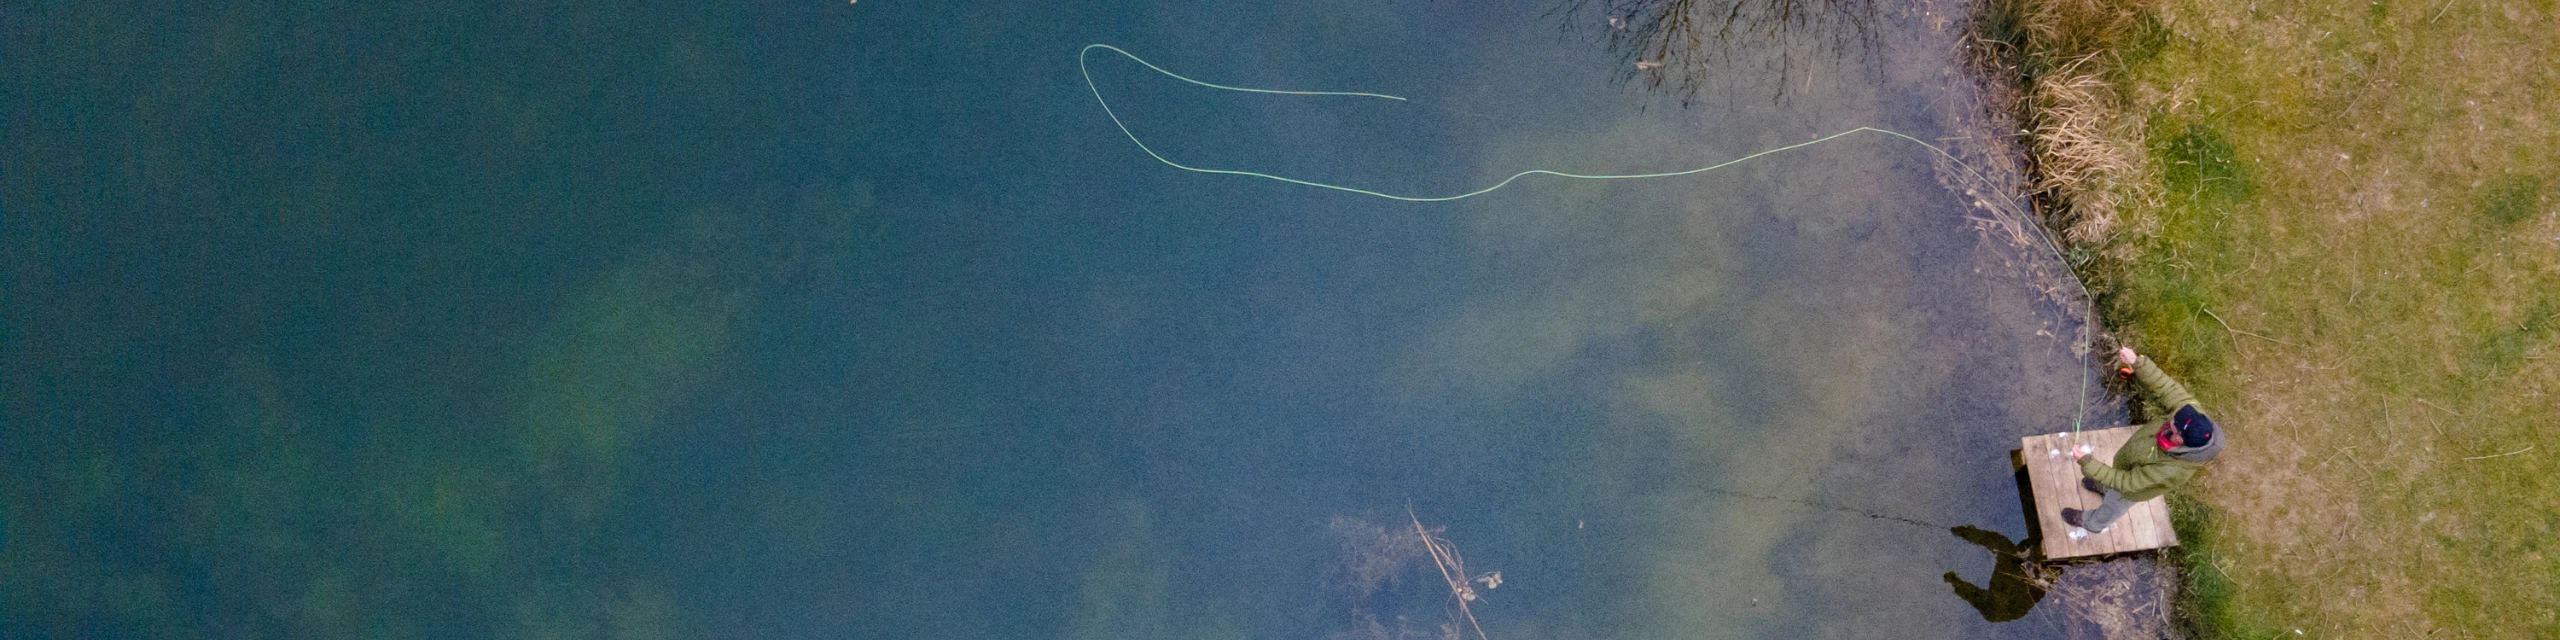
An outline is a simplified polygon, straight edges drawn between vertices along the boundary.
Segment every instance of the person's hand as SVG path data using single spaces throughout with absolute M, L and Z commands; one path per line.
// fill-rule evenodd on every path
M 2072 459 L 2077 460 L 2093 453 L 2093 445 L 2083 444 L 2072 448 L 2069 453 Z
M 2121 362 L 2128 365 L 2133 364 L 2139 360 L 2139 356 L 2134 350 L 2129 347 L 2121 347 L 2117 353 Z

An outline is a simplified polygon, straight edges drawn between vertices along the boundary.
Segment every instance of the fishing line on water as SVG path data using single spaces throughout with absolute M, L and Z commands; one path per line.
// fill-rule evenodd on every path
M 1132 132 L 1100 92 L 1090 70 L 1089 57 L 1096 49 L 1116 53 L 1169 78 L 1211 89 L 1262 94 L 1375 98 L 1410 103 L 1406 97 L 1367 92 L 1280 90 L 1223 85 L 1199 80 L 1165 69 L 1130 52 L 1109 44 L 1093 43 L 1084 46 L 1078 53 L 1078 67 L 1093 96 L 1112 122 L 1136 146 L 1158 162 L 1180 170 L 1206 174 L 1244 176 L 1404 202 L 1445 202 L 1480 196 L 1503 188 L 1527 176 L 1542 175 L 1584 180 L 1618 180 L 1664 178 L 1702 174 L 1779 153 L 1818 145 L 1861 133 L 1880 134 L 1904 140 L 1930 150 L 1971 176 L 1979 184 L 1992 184 L 1988 178 L 1941 147 L 1900 132 L 1862 126 L 1800 142 L 1755 152 L 1730 160 L 1686 170 L 1628 174 L 1582 174 L 1543 169 L 1521 170 L 1491 185 L 1471 191 L 1443 196 L 1398 195 L 1372 190 L 1287 177 L 1248 170 L 1196 167 L 1176 162 L 1153 149 Z M 2082 310 L 2081 386 L 2078 409 L 2073 418 L 2072 430 L 2075 440 L 2083 429 L 2088 393 L 2089 323 L 2093 314 L 2085 305 Z M 2033 227 L 2042 245 L 2067 267 L 2071 263 L 2041 225 L 2021 222 L 2019 227 Z M 2088 291 L 2075 275 L 2071 280 L 2081 290 L 2083 301 L 2091 301 Z
M 1815 500 L 1755 494 L 1710 487 L 1698 487 L 1700 491 L 1729 497 L 1790 504 L 1880 520 L 1920 526 L 1936 529 L 1951 528 L 1943 524 L 1867 510 L 1837 505 Z

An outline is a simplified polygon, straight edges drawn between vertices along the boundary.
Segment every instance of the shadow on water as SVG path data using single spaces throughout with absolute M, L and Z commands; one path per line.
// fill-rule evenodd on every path
M 1949 528 L 1956 538 L 1990 551 L 1997 558 L 1992 575 L 1986 585 L 1976 586 L 1951 570 L 1941 576 L 1957 597 L 1971 605 L 1989 622 L 2006 622 L 2025 617 L 2048 592 L 2052 569 L 2041 563 L 2039 521 L 2028 515 L 2026 538 L 2013 542 L 2002 534 L 1970 525 Z M 2012 451 L 2013 479 L 2023 514 L 2032 513 L 2033 497 L 2026 469 Z
M 1960 539 L 1990 551 L 1997 557 L 1997 563 L 1987 586 L 1975 586 L 1951 570 L 1942 576 L 1956 595 L 1978 610 L 1987 622 L 2004 622 L 2024 617 L 2045 594 L 2046 590 L 2030 581 L 2026 574 L 2027 555 L 2039 541 L 2033 537 L 2015 543 L 1998 533 L 1971 526 L 1952 527 L 1951 532 Z
M 1694 105 L 1722 81 L 1729 83 L 1747 79 L 1767 79 L 1773 103 L 1784 102 L 1795 77 L 1809 73 L 1813 64 L 1827 61 L 1838 65 L 1852 49 L 1862 54 L 1872 51 L 1875 39 L 1874 25 L 1880 13 L 1873 0 L 1567 0 L 1549 12 L 1568 34 L 1597 36 L 1621 62 L 1615 79 L 1622 83 L 1640 83 L 1648 92 L 1678 99 L 1684 107 Z M 1756 62 L 1762 69 L 1736 69 L 1744 62 Z

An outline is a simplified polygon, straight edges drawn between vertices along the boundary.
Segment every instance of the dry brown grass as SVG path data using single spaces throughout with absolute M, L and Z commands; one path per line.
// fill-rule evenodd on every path
M 2037 162 L 2035 191 L 2045 196 L 2047 223 L 2060 230 L 2065 239 L 2078 246 L 2103 246 L 2113 229 L 2118 208 L 2128 196 L 2144 188 L 2141 142 L 2142 116 L 2117 108 L 2111 85 L 2092 69 L 2096 53 L 2068 62 L 2037 79 L 2030 93 L 2034 117 L 2030 144 Z
M 2124 68 L 2125 58 L 2112 44 L 2138 39 L 2149 25 L 2144 17 L 2153 1 L 2103 2 L 2092 0 L 1995 0 L 1979 35 L 1980 51 L 1997 53 L 2000 60 L 1986 60 L 1987 65 L 2013 71 L 2022 88 L 2016 110 L 2030 131 L 2032 199 L 2045 223 L 2075 247 L 2092 252 L 2106 245 L 2115 227 L 2117 210 L 2126 199 L 2142 197 L 2147 185 L 2142 147 L 2144 113 L 2126 109 L 2110 76 Z
M 2142 24 L 2144 15 L 2160 2 L 2156 0 L 2010 0 L 2011 8 L 2028 40 L 2028 47 L 2039 55 L 2046 55 L 2058 60 L 2077 60 L 2092 54 L 2116 50 Z

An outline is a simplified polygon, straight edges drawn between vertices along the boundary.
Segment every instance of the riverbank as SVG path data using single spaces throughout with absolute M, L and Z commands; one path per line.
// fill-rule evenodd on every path
M 2311 637 L 2552 637 L 2560 634 L 2553 536 L 2560 523 L 2560 443 L 2547 426 L 2560 416 L 2560 193 L 2560 29 L 2549 1 L 2152 0 L 2105 8 L 2078 0 L 1993 0 L 1978 30 L 2023 93 L 2018 110 L 2030 129 L 2038 207 L 2094 296 L 2113 338 L 2159 359 L 2231 428 L 2234 447 L 2190 489 L 2171 498 L 2185 545 L 2164 555 L 2182 570 L 2178 616 L 2197 637 L 2263 638 L 2298 630 Z

